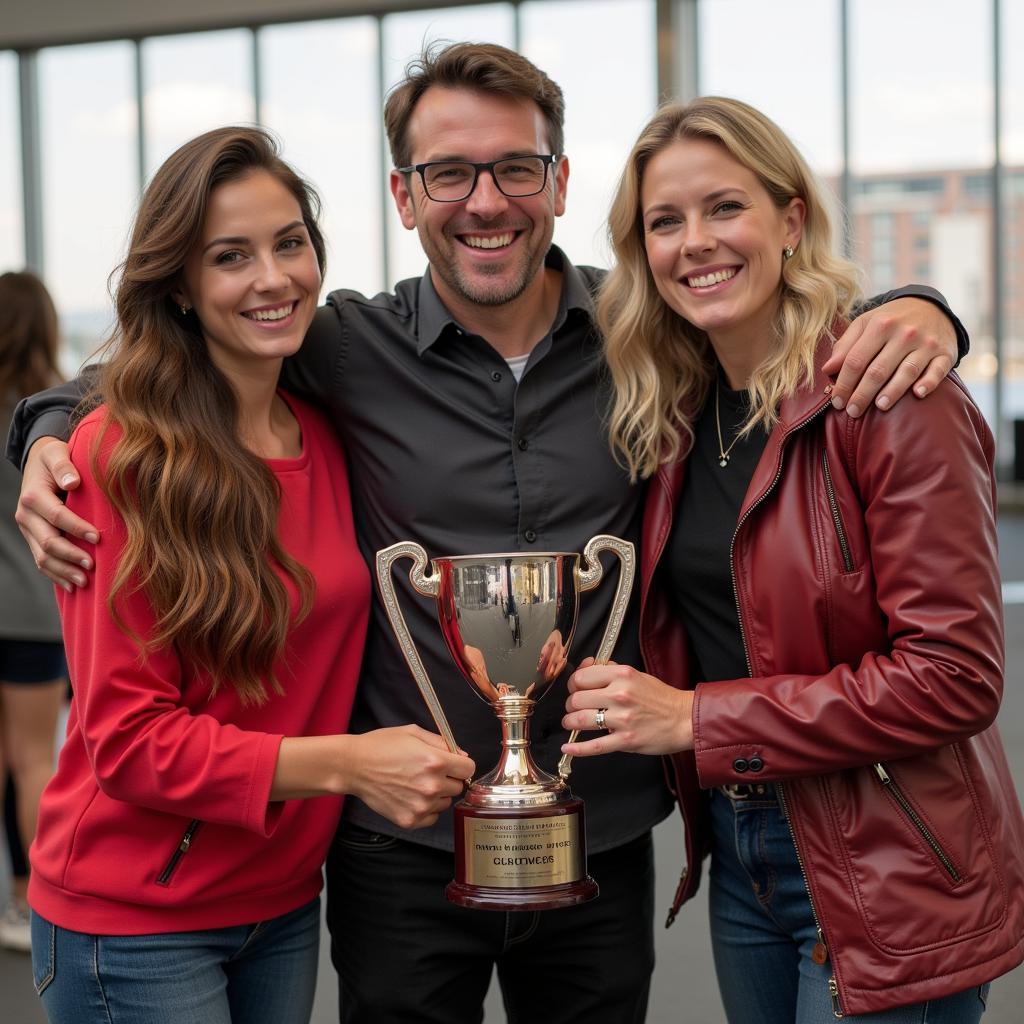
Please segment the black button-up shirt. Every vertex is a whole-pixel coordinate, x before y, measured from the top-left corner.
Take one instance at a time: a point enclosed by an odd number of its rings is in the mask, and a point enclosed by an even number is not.
[[[372,567],[376,551],[403,539],[421,543],[429,557],[503,551],[580,551],[592,536],[605,532],[638,543],[642,488],[631,486],[610,453],[603,424],[609,394],[592,319],[592,293],[600,272],[574,266],[554,247],[546,262],[564,275],[560,305],[550,333],[534,348],[518,386],[505,360],[485,340],[461,329],[441,302],[429,276],[400,283],[394,293],[368,298],[351,291],[334,291],[318,314],[299,354],[286,362],[283,384],[328,409],[341,434],[349,460],[357,536],[364,556]],[[650,828],[669,813],[671,805],[659,758],[619,754],[574,761],[571,786],[585,801],[589,850],[594,852],[620,845]],[[433,600],[416,595],[408,581],[409,561],[396,563],[394,577],[403,613],[456,738],[483,772],[495,766],[500,748],[500,728],[493,710],[460,675],[442,639]],[[379,601],[375,601],[352,725],[353,732],[413,722],[435,729]],[[538,705],[531,720],[532,751],[539,767],[554,774],[566,733],[560,725],[566,693],[563,678]],[[607,556],[608,576],[596,590],[582,595],[571,663],[595,652],[607,620],[617,574],[616,559]],[[640,666],[635,602],[613,655],[619,661]],[[347,819],[378,832],[403,833],[354,798],[346,802]],[[432,829],[407,833],[408,839],[451,849],[453,840],[451,817],[445,814]]]

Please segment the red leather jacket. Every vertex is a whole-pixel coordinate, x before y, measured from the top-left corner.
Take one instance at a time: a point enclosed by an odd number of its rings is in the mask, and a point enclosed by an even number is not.
[[[830,409],[828,379],[818,371],[814,386],[786,401],[749,485],[733,541],[732,572],[750,677],[698,685],[694,706],[695,750],[666,759],[685,822],[687,861],[668,922],[696,889],[708,839],[706,789],[725,783],[769,780],[779,785],[832,971],[836,1012],[859,1014],[952,994],[1003,974],[1024,960],[1024,821],[994,721],[1001,697],[1003,666],[1002,616],[994,518],[993,439],[980,413],[957,380],[950,378],[926,402],[903,401],[885,415],[873,410],[857,421]],[[648,671],[675,686],[691,689],[684,631],[654,581],[684,477],[685,459],[660,470],[649,489],[643,530],[641,643]]]

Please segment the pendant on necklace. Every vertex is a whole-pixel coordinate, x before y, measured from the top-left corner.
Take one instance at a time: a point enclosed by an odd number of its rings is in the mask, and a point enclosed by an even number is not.
[[[724,455],[720,458],[719,466],[723,468],[727,467],[728,461],[728,456]]]

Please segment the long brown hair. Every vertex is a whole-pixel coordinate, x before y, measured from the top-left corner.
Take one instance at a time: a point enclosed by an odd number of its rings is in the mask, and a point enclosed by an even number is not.
[[[58,320],[53,301],[41,280],[30,271],[0,273],[0,402],[10,393],[19,399],[50,386],[60,380],[57,365]]]
[[[267,687],[283,692],[274,670],[293,620],[292,599],[275,566],[297,587],[299,598],[296,622],[309,613],[313,590],[312,575],[283,549],[276,535],[280,496],[277,480],[264,462],[241,443],[237,429],[238,402],[232,386],[210,359],[196,314],[182,312],[173,299],[186,260],[200,239],[209,198],[215,187],[261,170],[272,174],[297,200],[322,273],[325,261],[324,241],[317,224],[319,202],[314,190],[281,160],[274,138],[259,128],[230,127],[210,131],[181,146],[160,168],[143,194],[115,291],[116,326],[98,384],[110,418],[123,431],[99,477],[104,491],[127,525],[127,541],[108,601],[114,620],[130,634],[118,612],[118,595],[144,591],[157,617],[153,636],[136,638],[143,651],[170,645],[186,660],[210,674],[212,691],[229,682],[246,705],[267,701]]]

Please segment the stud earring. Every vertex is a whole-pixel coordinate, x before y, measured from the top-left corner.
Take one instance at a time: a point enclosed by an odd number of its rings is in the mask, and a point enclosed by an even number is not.
[[[792,258],[794,254],[794,248],[790,245],[786,245],[783,250],[783,255],[786,260],[788,260]]]
[[[183,304],[179,306],[182,316],[186,316],[190,310],[188,306]]]

